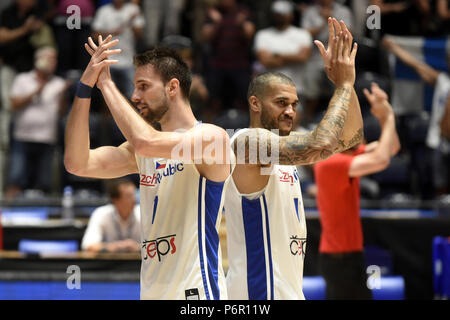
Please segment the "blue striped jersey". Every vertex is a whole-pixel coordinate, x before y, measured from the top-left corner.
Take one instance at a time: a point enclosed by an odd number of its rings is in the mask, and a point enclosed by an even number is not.
[[[229,268],[227,274],[227,287],[229,299],[271,300],[276,299],[304,299],[302,284],[303,270],[306,245],[306,224],[298,172],[295,166],[272,165],[272,173],[264,190],[251,194],[241,194],[238,190],[233,179],[230,179],[225,195],[225,217],[227,232],[227,243]]]
[[[141,250],[141,299],[165,299],[169,300],[194,299],[227,299],[225,278],[222,266],[222,259],[218,231],[222,215],[223,201],[223,196],[228,180],[220,183],[211,181],[200,175],[194,164],[171,159],[165,159],[143,158],[136,155],[140,176],[140,196],[142,245]]]

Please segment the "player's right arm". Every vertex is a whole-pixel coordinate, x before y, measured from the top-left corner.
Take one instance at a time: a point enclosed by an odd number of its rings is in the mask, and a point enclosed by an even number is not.
[[[68,118],[65,135],[65,146],[64,163],[67,171],[75,175],[94,178],[114,178],[138,172],[134,151],[131,145],[127,141],[118,147],[109,146],[105,146],[94,149],[90,149],[89,128],[89,117],[90,99],[81,99],[76,97],[71,111]]]
[[[106,146],[95,149],[90,149],[89,122],[89,112],[91,99],[75,97],[73,105],[68,118],[65,134],[65,144],[64,163],[67,171],[78,176],[97,178],[114,178],[138,172],[134,150],[127,141],[118,147]],[[92,58],[80,80],[83,84],[93,87],[97,80],[99,74],[104,65],[117,63],[117,60],[104,60],[99,63],[94,63]],[[105,50],[106,56],[120,52],[120,50]],[[117,41],[111,43],[112,47]]]

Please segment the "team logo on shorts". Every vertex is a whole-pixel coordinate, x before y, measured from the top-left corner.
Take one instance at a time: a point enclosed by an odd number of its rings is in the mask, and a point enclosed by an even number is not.
[[[152,240],[147,240],[143,241],[142,248],[144,248],[144,260],[153,259],[157,256],[159,262],[161,261],[162,257],[168,254],[172,255],[175,254],[177,249],[175,244],[175,240],[176,234],[165,236]]]
[[[297,256],[302,256],[304,260],[305,257],[306,249],[306,238],[300,238],[295,235],[290,237],[290,251],[292,255]]]

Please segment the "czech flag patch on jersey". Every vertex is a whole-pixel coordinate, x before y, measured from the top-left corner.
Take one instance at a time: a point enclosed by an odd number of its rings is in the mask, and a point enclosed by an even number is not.
[[[166,163],[162,164],[158,162],[156,162],[156,169],[162,169],[166,168],[166,164],[164,164]]]

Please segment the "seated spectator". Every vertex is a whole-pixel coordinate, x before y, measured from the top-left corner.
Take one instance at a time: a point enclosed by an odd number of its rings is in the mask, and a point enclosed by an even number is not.
[[[293,26],[292,23],[294,16],[294,5],[289,1],[277,1],[272,4],[271,11],[273,14],[273,26],[269,28],[260,30],[256,33],[254,46],[259,63],[263,65],[266,71],[279,72],[284,74],[292,79],[300,94],[303,94],[306,88],[304,84],[306,75],[304,67],[307,60],[310,58],[312,50],[312,38],[310,33],[306,30]]]
[[[36,51],[34,70],[18,74],[13,83],[10,96],[12,109],[15,114],[13,125],[13,136],[11,150],[9,177],[9,184],[6,194],[7,198],[12,198],[25,188],[32,188],[41,190],[49,193],[52,181],[52,162],[55,145],[57,141],[57,125],[66,105],[64,101],[68,83],[62,78],[54,75],[57,63],[57,51],[53,48],[45,47]]]
[[[140,212],[139,207],[136,203],[136,188],[133,182],[125,178],[112,180],[109,190],[109,195],[112,203],[97,208],[92,214],[82,240],[82,249],[93,252],[135,252],[140,250]]]
[[[445,113],[447,99],[450,93],[450,75],[445,72],[441,72],[435,69],[426,63],[418,60],[414,56],[399,45],[391,38],[386,37],[383,40],[383,46],[404,63],[416,71],[419,76],[428,84],[434,87],[434,90],[431,113],[430,122],[426,139],[426,145],[434,151],[433,175],[435,185],[434,186],[438,194],[449,192],[450,188],[450,141],[442,137],[441,130],[441,123]],[[450,54],[447,54],[447,65],[450,65]]]
[[[129,3],[124,0],[115,0],[111,3],[100,7],[96,13],[92,26],[94,40],[97,41],[99,34],[105,39],[110,33],[114,39],[119,39],[119,44],[115,47],[122,50],[118,59],[118,63],[110,66],[111,76],[124,96],[130,99],[134,89],[134,73],[133,58],[136,53],[136,40],[141,38],[145,21],[141,13],[139,6],[133,3]]]
[[[250,21],[250,13],[245,7],[238,5],[237,0],[218,0],[218,7],[211,7],[208,11],[207,16],[207,20],[202,29],[203,40],[210,45],[209,62],[207,73],[207,84],[211,99],[210,106],[212,119],[205,119],[205,121],[214,122],[214,115],[231,108],[242,109],[247,109],[246,102],[246,97],[247,89],[250,79],[250,61],[251,45],[255,29],[254,23]]]
[[[320,41],[326,46],[328,42],[328,26],[327,22],[329,17],[335,17],[338,21],[343,20],[350,30],[353,28],[353,15],[349,8],[332,0],[318,0],[316,4],[308,7],[303,13],[301,26],[310,32],[313,38]],[[333,91],[331,83],[327,79],[323,66],[323,62],[318,50],[314,49],[310,59],[306,65],[306,72],[308,81],[305,82],[305,88],[303,95],[305,98],[305,122],[308,123],[313,120],[319,110],[317,110],[321,97],[327,98],[331,96]]]

